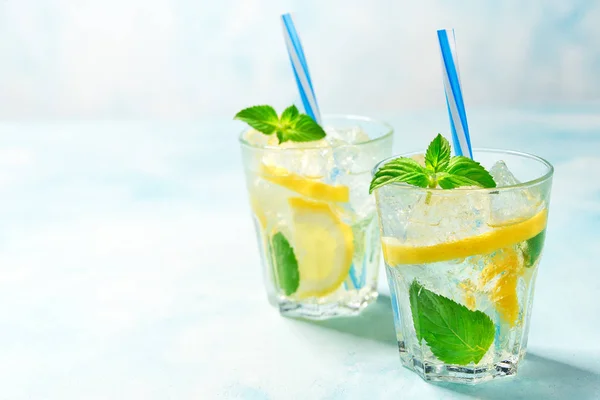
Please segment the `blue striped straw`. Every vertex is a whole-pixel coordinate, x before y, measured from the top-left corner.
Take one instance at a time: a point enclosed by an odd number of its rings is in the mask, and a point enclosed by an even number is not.
[[[295,28],[291,15],[288,13],[282,15],[284,38],[300,95],[304,108],[306,114],[313,118],[317,123],[321,124],[321,117],[306,60],[300,40]]]
[[[321,116],[317,102],[305,55],[291,15],[287,13],[282,15],[283,31],[286,44],[290,60],[305,113],[318,123],[322,123]],[[359,289],[363,285],[357,274],[354,264],[352,264],[350,270],[349,275],[344,283],[346,288],[350,288]]]
[[[462,155],[466,157],[473,158],[468,125],[461,87],[455,43],[455,37],[453,29],[437,31],[441,54],[443,67],[443,74],[446,100],[451,126],[455,155]]]

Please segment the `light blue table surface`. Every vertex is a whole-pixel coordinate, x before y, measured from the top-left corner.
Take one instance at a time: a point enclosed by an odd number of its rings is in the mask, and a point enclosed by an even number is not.
[[[538,278],[527,358],[517,379],[470,386],[430,384],[400,366],[387,288],[382,278],[380,299],[359,318],[313,323],[283,318],[266,302],[241,168],[237,134],[242,125],[226,120],[139,122],[72,122],[0,123],[0,399],[367,399],[600,399],[600,106],[570,108],[511,110],[491,112],[474,110],[469,114],[472,140],[476,146],[509,148],[536,153],[554,163],[556,170],[546,248]],[[395,153],[423,148],[438,130],[447,133],[447,115],[443,111],[379,116],[396,126]]]

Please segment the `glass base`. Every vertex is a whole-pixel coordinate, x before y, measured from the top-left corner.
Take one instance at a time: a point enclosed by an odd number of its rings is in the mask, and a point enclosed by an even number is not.
[[[293,301],[288,298],[282,298],[278,300],[278,305],[281,315],[288,317],[300,318],[314,320],[324,320],[339,317],[357,316],[370,304],[376,300],[378,296],[377,291],[371,288],[364,288],[353,293],[349,293],[336,301],[320,303],[321,302],[301,302]]]
[[[476,367],[462,366],[447,364],[422,362],[422,360],[407,352],[403,342],[398,343],[401,361],[403,366],[413,371],[427,381],[456,383],[473,385],[489,381],[493,379],[512,377],[516,376],[519,359],[523,359],[524,355],[494,363],[479,365]]]

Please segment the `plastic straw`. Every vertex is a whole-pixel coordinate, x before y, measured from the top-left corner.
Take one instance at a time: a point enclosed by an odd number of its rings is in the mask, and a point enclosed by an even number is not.
[[[321,117],[306,60],[300,40],[295,28],[291,15],[288,13],[282,15],[284,37],[293,71],[304,108],[306,114],[312,117],[317,123],[321,124]]]
[[[437,31],[443,67],[443,75],[446,100],[450,121],[455,154],[473,158],[467,119],[463,98],[459,74],[454,31],[453,29]]]
[[[305,55],[291,15],[288,13],[282,15],[283,31],[286,44],[290,60],[305,113],[311,117],[318,123],[322,123],[321,116],[316,98]],[[357,275],[355,266],[352,263],[348,277],[344,283],[345,287],[358,289],[365,285]]]

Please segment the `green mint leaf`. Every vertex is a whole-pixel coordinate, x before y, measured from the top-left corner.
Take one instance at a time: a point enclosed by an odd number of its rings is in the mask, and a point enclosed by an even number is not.
[[[487,170],[477,162],[469,158],[462,156],[453,156],[451,159],[445,172],[455,177],[451,178],[456,182],[465,182],[462,186],[472,185],[487,188],[493,188],[497,186],[493,178]],[[441,183],[440,183],[441,188],[445,188]]]
[[[282,125],[286,125],[288,124],[290,125],[295,122],[300,113],[295,105],[293,105],[285,109],[281,116],[280,120]]]
[[[324,138],[326,134],[322,127],[318,124],[309,116],[305,114],[299,114],[290,126],[282,126],[280,130],[277,131],[277,135],[279,139],[280,143],[287,141],[302,142],[315,141]]]
[[[467,186],[480,186],[478,182],[462,176],[458,175],[452,175],[446,172],[440,172],[436,174],[436,180],[438,185],[443,189],[450,189]]]
[[[536,263],[540,256],[542,252],[543,247],[545,240],[546,230],[544,229],[538,234],[532,238],[526,241],[526,246],[524,251],[525,265],[528,268],[532,267]]]
[[[476,161],[462,156],[451,157],[451,147],[449,142],[439,133],[429,145],[424,158],[425,168],[413,159],[401,157],[387,163],[378,170],[372,179],[369,191],[370,194],[377,188],[393,182],[402,182],[421,187],[435,188],[439,185],[443,189],[451,189],[464,186],[476,186],[486,188],[496,187],[496,183],[488,171]],[[428,192],[427,204],[432,195]]]
[[[306,114],[301,114],[295,105],[293,105],[285,109],[279,118],[273,107],[266,105],[260,105],[247,108],[239,112],[234,118],[245,122],[253,128],[267,135],[276,134],[280,144],[287,141],[300,142],[305,142],[318,140],[325,137],[326,133],[322,127]]]
[[[393,182],[401,182],[425,188],[429,185],[430,179],[429,172],[416,161],[410,158],[400,157],[385,163],[374,175],[370,184],[369,193],[372,193],[375,189]]]
[[[276,135],[279,141],[279,145],[288,139],[285,139],[283,132],[281,130],[277,130],[276,133]]]
[[[284,110],[282,114],[280,119],[280,123],[276,131],[276,134],[280,143],[291,139],[286,136],[288,130],[296,125],[298,119],[300,114],[296,106],[292,105]]]
[[[299,278],[298,263],[293,249],[286,238],[282,233],[278,232],[271,238],[271,243],[276,270],[278,284],[286,296],[293,294],[298,289],[299,283]]]
[[[451,153],[451,148],[449,142],[440,134],[438,134],[429,145],[425,157],[426,168],[433,172],[438,172],[443,171],[447,168],[450,161]]]
[[[271,106],[265,105],[260,105],[247,108],[237,113],[234,118],[235,119],[245,122],[253,128],[262,133],[269,135],[275,132],[279,125],[279,119],[275,110]]]
[[[415,280],[410,286],[409,295],[411,310],[416,334],[419,341],[425,340],[434,355],[443,362],[450,364],[466,365],[472,362],[479,363],[493,342],[495,333],[494,323],[484,312],[470,310],[464,306],[426,289]]]

